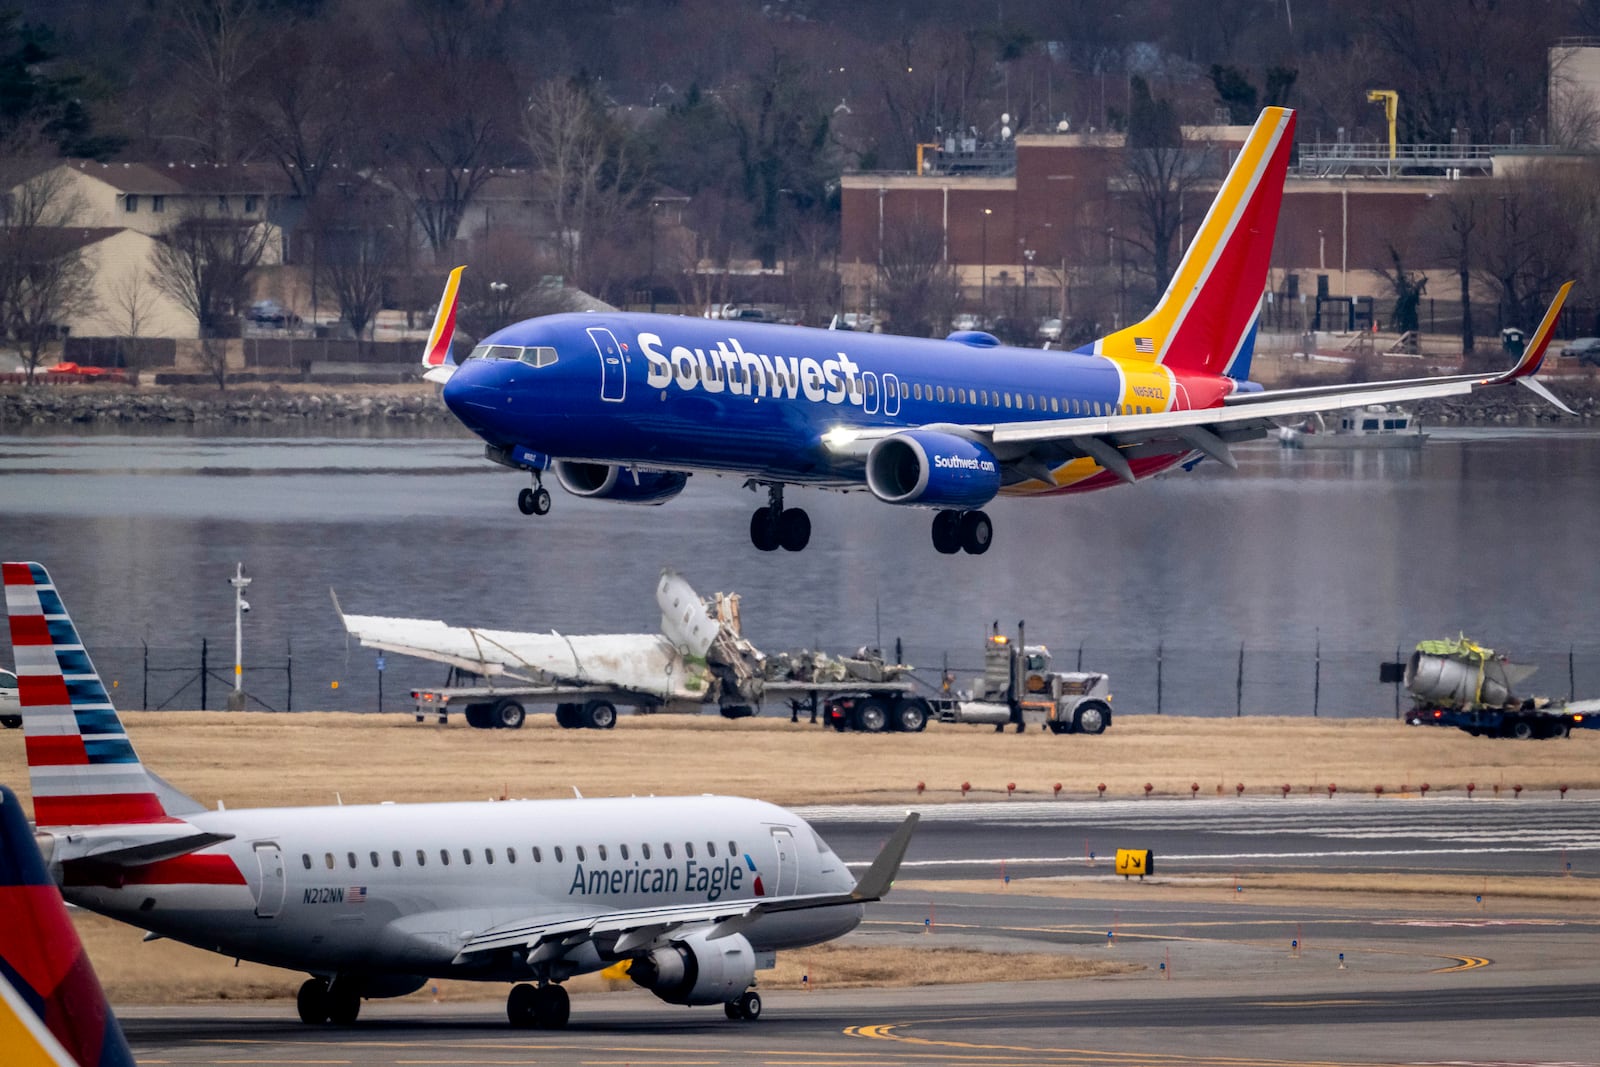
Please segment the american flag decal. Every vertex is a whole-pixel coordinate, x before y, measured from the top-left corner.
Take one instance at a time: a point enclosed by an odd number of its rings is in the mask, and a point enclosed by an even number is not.
[[[361,904],[367,903],[367,888],[364,886],[352,886],[347,889],[346,898],[346,903]]]
[[[1135,336],[1134,341],[1135,351],[1140,353],[1153,354],[1154,348],[1154,343],[1152,338]]]

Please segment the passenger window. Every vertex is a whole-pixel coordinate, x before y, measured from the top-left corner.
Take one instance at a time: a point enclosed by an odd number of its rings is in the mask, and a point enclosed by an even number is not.
[[[486,848],[484,851],[485,863],[492,866],[494,862],[494,853],[492,848]]]
[[[646,842],[641,845],[642,856],[645,860],[649,860],[651,856],[650,846]]]
[[[1029,394],[1027,399],[1028,410],[1035,410],[1035,395]]]
[[[729,857],[738,855],[738,850],[735,842],[730,840],[728,843],[728,853]]]
[[[554,861],[558,863],[563,862],[564,858],[563,850],[561,846],[557,846],[553,848]]]
[[[441,864],[445,866],[449,866],[449,854],[447,849],[440,849],[440,856]]]
[[[509,846],[505,849],[507,862],[514,865],[517,861],[517,857],[515,848]]]
[[[310,870],[312,867],[312,863],[311,858],[308,853],[302,855],[303,865],[306,870]]]
[[[943,386],[936,387],[937,401],[941,403],[945,402],[945,390]]]
[[[1050,409],[1053,413],[1059,411],[1058,400],[1056,397],[1050,397]]]
[[[472,861],[472,854],[470,849],[463,849],[462,852],[463,861],[464,865],[471,865]]]
[[[920,383],[918,383],[913,385],[912,389],[914,398],[920,400],[922,391]]]
[[[392,855],[392,860],[393,866],[397,868],[402,865],[402,857],[399,850],[393,850]]]
[[[418,849],[416,852],[417,863],[419,867],[425,867],[426,863],[426,855],[423,849]]]
[[[347,861],[350,869],[355,869],[358,863],[356,855],[352,850],[351,852],[347,852]]]
[[[380,866],[380,859],[379,854],[375,851],[371,851],[369,857],[371,867],[376,868]]]
[[[630,859],[628,846],[625,843],[620,846],[620,854],[623,861]]]
[[[601,861],[605,861],[607,858],[607,850],[605,845],[602,844],[597,846],[598,850],[598,856]]]
[[[586,858],[585,850],[583,846],[576,846],[576,857],[579,862],[584,862]]]
[[[334,869],[335,865],[335,861],[334,856],[330,851],[325,854],[325,864],[328,870]]]
[[[1012,405],[1012,398],[1010,393],[1006,393],[1003,398],[1005,407],[1009,409]]]
[[[707,841],[707,853],[709,858],[715,858],[716,854],[716,847],[714,842]]]
[[[901,399],[906,399],[909,395],[907,383],[901,382],[899,388]]]
[[[542,862],[542,853],[540,847],[534,845],[531,850],[533,861],[537,864]]]
[[[672,859],[672,847],[670,843],[663,843],[664,855],[666,859]]]
[[[692,842],[685,842],[685,857],[690,859],[694,858],[694,850]]]

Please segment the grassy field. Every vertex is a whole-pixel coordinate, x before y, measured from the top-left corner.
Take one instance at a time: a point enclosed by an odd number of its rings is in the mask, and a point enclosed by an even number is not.
[[[1580,731],[1569,739],[1526,741],[1474,738],[1455,730],[1407,727],[1392,720],[1228,719],[1128,716],[1100,737],[997,733],[987,728],[932,724],[923,735],[851,735],[771,717],[730,723],[710,718],[624,717],[613,731],[558,730],[550,716],[533,716],[520,731],[479,731],[455,721],[446,728],[397,715],[151,712],[123,714],[140,757],[166,778],[210,807],[223,800],[230,807],[527,797],[591,796],[714,792],[753,796],[787,805],[847,802],[902,803],[920,799],[959,803],[963,781],[977,798],[1004,797],[1011,782],[1019,797],[1050,798],[1059,782],[1064,798],[1092,796],[1103,782],[1108,797],[1141,797],[1148,782],[1157,796],[1189,796],[1195,784],[1202,800],[1232,799],[1240,783],[1249,795],[1277,794],[1283,784],[1322,795],[1335,783],[1339,802],[1374,802],[1373,787],[1383,785],[1386,801],[1429,784],[1433,795],[1460,793],[1470,781],[1484,797],[1516,786],[1545,792],[1567,784],[1575,795],[1600,789],[1600,731]],[[0,779],[29,799],[21,731],[0,731]]]

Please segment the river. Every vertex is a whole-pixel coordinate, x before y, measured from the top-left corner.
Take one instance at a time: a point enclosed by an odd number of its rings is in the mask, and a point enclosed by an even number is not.
[[[815,535],[804,554],[759,554],[747,542],[748,515],[761,499],[734,481],[696,475],[679,499],[646,509],[581,500],[556,491],[552,514],[525,519],[513,504],[524,477],[492,466],[463,433],[407,428],[279,436],[46,429],[0,437],[0,551],[47,564],[121,707],[199,707],[200,641],[208,641],[208,706],[219,707],[232,674],[233,605],[228,579],[239,561],[253,578],[244,628],[246,688],[267,708],[375,710],[379,678],[374,653],[346,645],[328,590],[351,612],[440,618],[459,624],[571,632],[654,631],[653,583],[663,566],[679,569],[700,593],[739,591],[746,635],[768,653],[805,646],[842,650],[901,642],[905,657],[935,678],[942,663],[973,673],[992,621],[1050,645],[1059,664],[1110,671],[1119,714],[1393,714],[1394,691],[1377,683],[1378,662],[1426,637],[1466,634],[1541,667],[1536,689],[1552,695],[1600,696],[1600,431],[1521,429],[1441,429],[1421,452],[1295,452],[1267,442],[1240,447],[1237,473],[1209,463],[1147,483],[1064,500],[995,502],[995,547],[984,557],[937,555],[928,539],[929,512],[883,506],[865,495],[791,489],[788,501],[811,510]],[[382,707],[400,711],[409,688],[443,681],[442,666],[387,657]]]

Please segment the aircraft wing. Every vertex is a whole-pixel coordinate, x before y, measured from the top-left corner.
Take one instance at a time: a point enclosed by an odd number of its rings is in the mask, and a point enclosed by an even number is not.
[[[1568,282],[1560,289],[1517,365],[1499,374],[1459,375],[1241,393],[1228,396],[1221,407],[1180,410],[1143,414],[984,424],[942,424],[931,427],[985,443],[1004,464],[1023,476],[1051,482],[1050,468],[1075,457],[1089,457],[1128,483],[1134,480],[1128,459],[1194,449],[1232,468],[1237,466],[1227,446],[1232,442],[1260,437],[1279,420],[1319,412],[1407,402],[1466,394],[1482,387],[1519,383],[1569,414],[1573,412],[1535,378],[1552,337],[1555,321],[1574,283]],[[843,427],[824,435],[824,443],[836,454],[857,455],[864,460],[876,440],[900,431],[888,428],[862,432]]]
[[[605,941],[608,954],[625,957],[640,953],[685,928],[709,928],[712,940],[740,932],[765,914],[858,904],[879,900],[888,893],[920,818],[912,812],[893,834],[868,869],[849,893],[794,895],[599,912],[591,916],[569,916],[548,920],[536,918],[503,924],[477,934],[462,947],[455,961],[459,963],[478,955],[514,949],[527,952],[528,961],[535,963],[558,958],[586,941]]]

